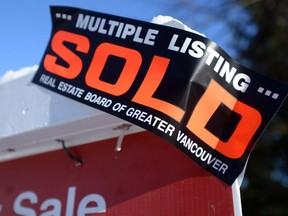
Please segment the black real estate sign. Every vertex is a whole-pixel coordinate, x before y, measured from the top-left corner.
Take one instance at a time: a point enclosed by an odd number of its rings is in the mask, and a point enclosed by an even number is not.
[[[196,162],[226,183],[231,185],[241,172],[255,143],[273,116],[286,98],[288,89],[286,84],[268,78],[252,71],[242,66],[231,58],[214,42],[197,34],[169,27],[111,15],[74,8],[52,6],[51,11],[53,26],[51,38],[39,68],[32,82],[72,99],[114,115],[146,129],[164,138]]]

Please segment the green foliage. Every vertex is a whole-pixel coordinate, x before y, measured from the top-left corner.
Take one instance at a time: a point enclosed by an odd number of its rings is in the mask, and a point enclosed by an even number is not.
[[[288,215],[288,209],[287,205],[288,197],[288,102],[286,101],[265,132],[257,144],[252,154],[246,170],[246,187],[242,188],[243,215]],[[287,38],[288,34],[288,2],[285,0],[266,0],[258,1],[238,0],[244,6],[251,16],[250,22],[257,26],[257,33],[250,39],[248,47],[241,51],[241,60],[245,60],[253,70],[284,82],[288,83],[288,42]],[[236,29],[237,35],[245,35],[245,29]]]

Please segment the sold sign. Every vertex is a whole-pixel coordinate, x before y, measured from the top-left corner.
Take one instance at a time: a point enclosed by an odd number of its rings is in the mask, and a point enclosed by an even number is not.
[[[266,78],[243,67],[233,60],[219,47],[211,41],[196,34],[172,28],[134,20],[79,9],[63,7],[52,7],[53,31],[51,39],[40,66],[34,78],[33,82],[65,96],[109,113],[138,125],[162,137],[170,142],[192,159],[228,184],[232,184],[241,172],[253,146],[287,95],[287,85]]]

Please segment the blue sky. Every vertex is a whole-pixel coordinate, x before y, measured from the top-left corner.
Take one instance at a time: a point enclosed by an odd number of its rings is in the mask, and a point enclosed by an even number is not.
[[[161,0],[81,0],[41,0],[37,1],[27,0],[11,0],[7,1],[1,1],[0,6],[1,7],[0,20],[1,35],[0,40],[0,76],[9,70],[18,70],[24,67],[36,65],[39,65],[50,37],[51,27],[50,11],[49,6],[52,5],[63,5],[82,8],[131,18],[146,21],[150,21],[155,16],[160,15],[169,15],[181,20],[181,17],[176,16],[182,13],[177,14],[171,5],[167,1]],[[225,41],[220,40],[220,37],[214,39],[215,34],[211,33],[211,29],[207,29],[207,33],[204,28],[201,29],[194,29],[202,32],[211,39],[215,41],[220,46],[225,49]],[[219,23],[214,26],[221,28]],[[191,20],[197,18],[192,15]],[[227,34],[222,30],[222,34]]]
[[[153,0],[138,1],[120,0],[61,0],[42,0],[38,1],[26,0],[10,0],[8,1],[1,1],[0,6],[1,7],[0,20],[1,35],[0,40],[0,75],[9,70],[17,70],[23,67],[35,65],[39,64],[49,39],[51,30],[51,23],[49,7],[51,5],[62,5],[78,7],[91,10],[138,19],[146,21],[150,21],[154,15],[161,13],[163,7],[157,7],[157,3],[152,7]]]

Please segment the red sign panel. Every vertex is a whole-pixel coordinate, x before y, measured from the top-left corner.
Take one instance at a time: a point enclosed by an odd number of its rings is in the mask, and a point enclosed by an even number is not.
[[[144,132],[127,136],[123,139],[123,147],[121,152],[114,151],[118,139],[111,139],[71,148],[72,153],[84,161],[83,165],[77,167],[71,159],[61,150],[2,163],[0,163],[0,215],[7,216],[23,215],[28,216],[94,216],[98,215],[117,216],[121,215],[130,216],[170,216],[196,215],[201,216],[212,215],[217,216],[234,215],[232,195],[231,188],[195,163],[171,145],[162,139],[148,132]]]
[[[65,96],[109,113],[138,125],[166,139],[199,164],[224,181],[231,185],[242,171],[251,150],[259,137],[275,113],[283,102],[287,95],[287,85],[270,79],[247,69],[240,65],[232,59],[216,44],[208,39],[193,33],[164,26],[79,9],[63,7],[52,7],[53,30],[51,39],[38,71],[34,78],[33,82]]]

